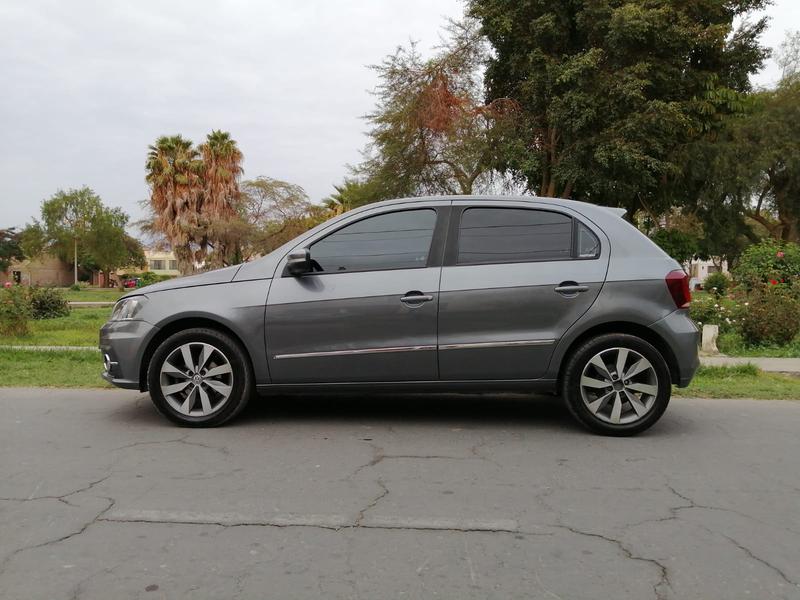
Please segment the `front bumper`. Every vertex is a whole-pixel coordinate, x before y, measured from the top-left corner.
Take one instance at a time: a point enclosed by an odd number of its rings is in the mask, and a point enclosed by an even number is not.
[[[107,381],[115,386],[127,389],[140,389],[140,365],[147,343],[158,328],[144,320],[123,320],[121,321],[109,321],[100,329],[99,347],[103,356],[104,366],[102,377]]]
[[[674,383],[679,387],[687,387],[691,381],[700,364],[698,351],[700,336],[699,330],[688,315],[688,310],[677,310],[649,326],[669,345],[675,359],[677,367],[677,379]]]

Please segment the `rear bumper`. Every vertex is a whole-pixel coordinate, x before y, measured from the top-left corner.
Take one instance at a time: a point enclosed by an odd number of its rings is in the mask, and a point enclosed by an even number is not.
[[[649,326],[669,345],[675,360],[677,371],[677,377],[674,383],[679,387],[687,387],[691,381],[700,364],[698,352],[700,332],[688,315],[688,310],[677,310]]]
[[[110,321],[103,326],[100,331],[99,347],[103,355],[104,369],[102,376],[108,382],[118,387],[129,389],[140,389],[140,365],[146,342],[158,328],[145,321],[139,320],[125,320],[123,321]]]

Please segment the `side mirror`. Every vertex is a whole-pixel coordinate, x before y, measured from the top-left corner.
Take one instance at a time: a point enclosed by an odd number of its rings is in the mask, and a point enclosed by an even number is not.
[[[287,259],[286,268],[289,273],[294,276],[299,276],[308,273],[312,271],[312,267],[310,251],[307,247],[300,250],[294,251],[288,255]]]

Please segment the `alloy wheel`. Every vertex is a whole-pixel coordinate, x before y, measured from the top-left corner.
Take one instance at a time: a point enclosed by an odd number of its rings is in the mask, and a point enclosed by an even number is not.
[[[601,351],[591,358],[583,369],[580,380],[580,392],[584,403],[590,412],[600,420],[614,425],[629,424],[640,420],[646,416],[654,406],[659,390],[657,374],[651,362],[639,353],[628,348],[615,347]]]
[[[233,386],[233,370],[229,360],[221,350],[210,344],[203,342],[190,342],[177,347],[167,357],[161,367],[159,380],[162,394],[173,409],[185,416],[204,417],[216,412],[223,407],[230,397]]]

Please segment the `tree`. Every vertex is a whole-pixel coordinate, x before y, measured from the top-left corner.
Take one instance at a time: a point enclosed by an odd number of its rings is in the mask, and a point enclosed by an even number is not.
[[[239,229],[236,206],[239,194],[239,181],[243,171],[241,166],[243,155],[229,133],[216,130],[207,135],[205,142],[195,149],[191,141],[179,135],[159,137],[149,149],[145,167],[146,180],[150,187],[150,197],[147,205],[151,213],[150,219],[143,223],[143,230],[165,237],[175,253],[182,273],[191,272],[197,263],[225,265],[235,261],[240,254],[234,233]]]
[[[800,77],[793,75],[782,80],[776,89],[760,93],[762,108],[739,124],[735,132],[734,143],[746,158],[742,165],[750,171],[752,186],[749,191],[754,199],[752,205],[748,206],[747,215],[765,227],[771,236],[777,239],[796,242],[800,241]]]
[[[151,220],[142,224],[144,230],[164,236],[169,242],[176,256],[180,270],[184,273],[192,271],[195,260],[194,252],[191,244],[193,240],[192,232],[198,228],[199,210],[199,196],[202,188],[201,181],[202,164],[192,142],[179,135],[159,137],[154,145],[149,147],[146,163],[146,180],[150,187],[149,207],[151,212]]]
[[[375,200],[412,194],[438,193],[467,194],[487,187],[492,181],[492,165],[497,162],[496,152],[513,116],[515,104],[499,98],[487,103],[482,100],[481,67],[486,55],[486,48],[475,21],[466,19],[463,23],[450,23],[448,39],[433,58],[424,60],[414,44],[400,48],[378,65],[373,66],[380,80],[377,90],[377,107],[366,117],[372,127],[364,163],[354,170],[370,187]],[[344,186],[354,186],[355,182],[346,182]]]
[[[76,284],[78,265],[88,269],[104,271],[108,282],[111,271],[127,266],[143,266],[145,262],[142,245],[124,230],[130,219],[120,208],[106,208],[99,197],[88,186],[79,190],[59,191],[41,205],[41,222],[36,220],[19,233],[20,248],[26,256],[35,257],[47,252],[72,261]]]
[[[85,186],[79,189],[60,190],[49,199],[43,202],[41,208],[42,224],[35,222],[27,237],[30,241],[40,234],[39,249],[48,249],[64,256],[71,256],[72,260],[75,285],[78,280],[79,244],[83,243],[90,231],[92,223],[102,208],[101,199],[89,188]]]
[[[380,200],[384,199],[380,183],[374,179],[360,179],[347,177],[343,183],[334,186],[335,192],[323,200],[323,203],[333,216],[339,215],[349,210]]]
[[[117,208],[108,209],[103,207],[95,216],[86,239],[86,243],[88,256],[86,262],[104,273],[105,281],[109,283],[111,273],[122,267],[137,267],[142,268],[147,265],[143,248],[140,242],[131,236],[125,231],[129,218],[121,209]]]
[[[42,225],[38,221],[34,220],[34,222],[25,226],[19,235],[20,248],[24,256],[31,258],[41,255],[47,249],[47,237]]]
[[[698,183],[697,205],[693,208],[703,218],[711,245],[717,245],[722,239],[727,244],[735,241],[739,253],[746,240],[757,242],[765,235],[784,241],[798,241],[800,237],[800,130],[800,78],[794,68],[800,58],[795,56],[800,50],[800,35],[794,33],[782,46],[779,62],[785,75],[774,89],[763,90],[749,96],[744,114],[725,120],[712,143],[695,143],[692,159],[683,173]]]
[[[682,265],[686,264],[696,256],[698,252],[698,242],[697,238],[686,232],[676,229],[660,229],[652,236],[652,240],[670,256]]]
[[[248,243],[244,245],[248,252],[248,257],[256,253],[263,254],[271,251],[321,222],[328,216],[324,208],[311,203],[303,187],[283,181],[263,176],[243,183],[239,210],[242,220],[249,228],[247,233]]]
[[[759,69],[768,53],[758,42],[766,20],[748,21],[745,17],[767,5],[767,0],[705,0],[689,3],[672,0],[598,0],[593,2],[489,0],[470,0],[468,12],[482,22],[482,29],[494,49],[486,73],[488,99],[512,98],[520,107],[518,125],[497,166],[516,176],[531,190],[542,195],[568,197],[627,208],[631,218],[641,208],[655,217],[691,193],[682,180],[691,143],[712,133],[722,116],[742,111],[742,94],[749,89],[748,76]],[[733,31],[733,20],[742,20],[738,30]]]
[[[786,39],[780,44],[778,54],[776,58],[778,65],[781,70],[781,79],[785,81],[794,76],[800,73],[800,30],[787,32]]]
[[[22,260],[24,257],[20,243],[20,234],[14,227],[7,229],[0,229],[0,272],[6,271],[9,267],[12,261],[17,260]]]

